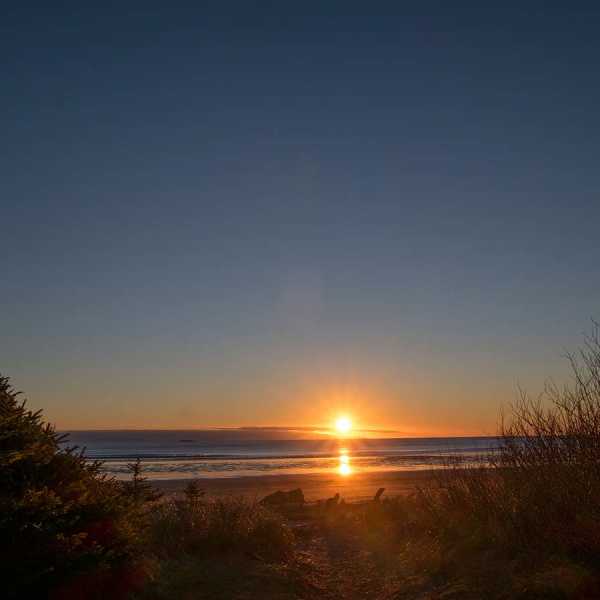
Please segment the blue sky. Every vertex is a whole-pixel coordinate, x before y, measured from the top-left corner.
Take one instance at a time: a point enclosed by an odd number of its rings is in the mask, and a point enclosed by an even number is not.
[[[2,339],[0,369],[61,427],[111,426],[308,425],[327,421],[338,410],[354,411],[365,426],[393,426],[409,432],[491,432],[500,404],[514,399],[518,383],[537,392],[547,377],[566,378],[563,350],[577,346],[593,315],[600,318],[599,223],[600,90],[598,76],[600,10],[591,3],[417,3],[301,3],[296,10],[273,2],[163,4],[149,2],[90,6],[42,3],[3,11],[0,41],[4,85],[0,100],[2,127]]]

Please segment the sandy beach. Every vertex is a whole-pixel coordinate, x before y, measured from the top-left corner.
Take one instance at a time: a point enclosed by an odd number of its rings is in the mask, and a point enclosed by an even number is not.
[[[427,485],[431,479],[432,471],[407,471],[360,473],[345,477],[335,473],[325,474],[269,475],[223,478],[205,478],[197,480],[207,495],[215,497],[233,495],[259,499],[270,493],[279,490],[287,491],[301,487],[307,501],[315,501],[333,496],[337,493],[347,501],[358,501],[373,497],[379,488],[384,487],[386,496],[403,495],[414,490],[418,485]],[[170,480],[152,480],[154,485],[166,493],[175,493],[184,489],[190,479],[172,479]]]

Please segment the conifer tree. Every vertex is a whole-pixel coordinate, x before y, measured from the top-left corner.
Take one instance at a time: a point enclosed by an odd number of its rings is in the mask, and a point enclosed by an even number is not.
[[[8,378],[0,376],[0,572],[3,598],[48,597],[51,591],[76,587],[80,593],[70,596],[93,598],[102,593],[102,581],[107,585],[110,577],[123,579],[139,545],[135,504],[120,484],[102,473],[100,463],[86,460],[82,452],[74,447],[65,447],[66,436],[58,434],[52,425],[44,422],[40,411],[30,411],[11,385]],[[122,581],[118,589],[125,589],[128,585]]]
[[[143,474],[143,467],[141,459],[138,457],[135,462],[127,464],[128,471],[131,475],[131,481],[125,482],[124,487],[125,491],[131,496],[135,503],[140,504],[156,501],[162,497],[162,494],[151,485]]]

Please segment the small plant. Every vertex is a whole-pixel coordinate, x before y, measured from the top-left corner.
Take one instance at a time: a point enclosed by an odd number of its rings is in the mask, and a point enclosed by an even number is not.
[[[196,481],[192,479],[186,486],[184,493],[187,502],[191,511],[197,510],[204,496],[205,492],[201,489]]]
[[[125,491],[133,500],[138,505],[142,505],[149,502],[154,502],[162,497],[162,493],[155,489],[147,480],[143,475],[143,466],[140,458],[138,457],[135,462],[127,464],[128,471],[131,475],[131,481],[126,482],[123,486]]]

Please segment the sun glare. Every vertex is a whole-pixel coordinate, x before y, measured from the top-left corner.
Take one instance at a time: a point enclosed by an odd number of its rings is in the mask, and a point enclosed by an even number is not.
[[[335,422],[335,429],[338,434],[347,434],[351,431],[352,427],[352,422],[348,416],[339,416]]]
[[[344,447],[340,451],[338,469],[338,473],[343,476],[351,475],[352,471],[350,464],[350,460],[348,452]]]

